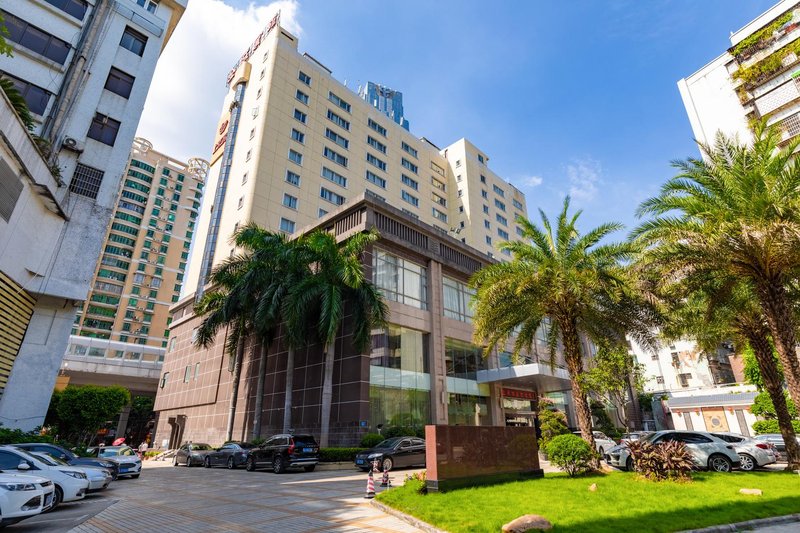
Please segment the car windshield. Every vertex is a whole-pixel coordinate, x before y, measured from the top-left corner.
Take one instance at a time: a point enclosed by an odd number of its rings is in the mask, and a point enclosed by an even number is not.
[[[316,442],[313,436],[307,435],[296,435],[292,437],[292,438],[296,446],[316,446]]]
[[[645,442],[651,442],[657,437],[661,435],[657,433],[656,433],[652,433],[640,438],[639,440]]]
[[[191,450],[194,451],[208,451],[213,449],[210,445],[202,443],[191,444]]]
[[[394,438],[386,439],[374,447],[377,448],[384,449],[391,448],[395,447],[397,443],[403,439],[402,437],[396,437]]]
[[[51,466],[58,466],[67,465],[69,464],[55,457],[54,457],[47,453],[42,452],[33,454],[43,462]]]

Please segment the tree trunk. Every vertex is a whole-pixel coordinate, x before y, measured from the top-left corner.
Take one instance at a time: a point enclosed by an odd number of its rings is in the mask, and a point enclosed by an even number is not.
[[[797,442],[786,400],[783,389],[782,382],[773,358],[772,349],[765,331],[759,332],[751,329],[747,333],[747,338],[753,351],[766,389],[773,403],[778,421],[780,431],[785,443],[788,460],[787,470],[794,470],[800,468],[800,446]]]
[[[254,404],[254,419],[251,440],[258,438],[261,434],[262,415],[265,378],[267,356],[268,348],[264,339],[261,339],[261,345],[258,372],[256,396]]]
[[[787,301],[787,297],[783,286],[777,283],[761,282],[758,287],[758,292],[776,350],[782,365],[784,375],[790,395],[796,405],[800,406],[800,365],[796,350],[796,341],[793,316]]]
[[[334,368],[335,348],[335,341],[332,343],[326,343],[324,347],[324,370],[321,411],[321,424],[320,447],[328,447],[329,443],[329,437],[330,419],[332,404],[333,372]]]
[[[583,371],[583,362],[578,329],[574,320],[567,320],[561,327],[564,346],[564,355],[570,377],[572,394],[582,438],[589,444],[592,451],[597,452],[596,445],[592,430],[592,418],[590,406],[585,393],[580,383],[580,376]],[[599,462],[596,458],[593,462],[594,468],[599,468]]]
[[[283,428],[283,432],[288,433],[292,425],[293,381],[294,365],[295,351],[293,347],[288,347],[287,357],[285,393]]]
[[[233,374],[231,385],[231,394],[229,412],[226,433],[226,441],[232,440],[232,436],[238,396],[238,392],[244,349],[244,333],[241,332],[237,341],[235,362],[234,363]]]

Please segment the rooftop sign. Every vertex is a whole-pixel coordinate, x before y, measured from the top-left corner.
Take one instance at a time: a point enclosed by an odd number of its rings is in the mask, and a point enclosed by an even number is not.
[[[233,79],[238,68],[242,62],[248,60],[253,54],[273,28],[274,28],[279,24],[280,16],[280,10],[268,24],[266,28],[260,33],[248,49],[245,51],[237,62],[228,73],[226,84],[229,86]]]

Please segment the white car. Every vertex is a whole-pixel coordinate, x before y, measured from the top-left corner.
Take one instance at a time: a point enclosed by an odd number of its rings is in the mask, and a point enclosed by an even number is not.
[[[618,444],[602,432],[598,431],[592,431],[595,441],[596,450],[602,458],[607,451],[616,446]],[[581,432],[579,431],[573,433],[578,436],[581,436]]]
[[[119,472],[118,477],[124,477],[128,476],[134,479],[140,477],[142,466],[142,461],[134,450],[128,446],[124,445],[118,446],[91,447],[86,451],[99,458],[115,461],[119,464]]]
[[[739,456],[732,445],[707,432],[695,431],[668,430],[651,433],[639,441],[655,444],[672,441],[683,442],[690,453],[696,468],[722,472],[729,472],[735,468],[740,467],[741,461]],[[608,464],[615,467],[633,470],[634,464],[627,444],[622,444],[607,451],[605,457]]]
[[[52,466],[26,451],[9,445],[0,446],[0,470],[6,473],[25,474],[31,474],[51,480],[55,486],[53,508],[62,502],[73,501],[83,499],[87,492],[89,484],[86,474],[71,466]]]
[[[39,514],[52,506],[54,497],[54,485],[50,480],[37,476],[4,473],[0,473],[0,528]]]
[[[76,470],[82,472],[86,475],[89,482],[88,493],[101,491],[107,488],[112,480],[112,476],[107,470],[96,467],[79,466],[71,465],[60,459],[55,458],[47,453],[37,452],[31,453],[50,466],[65,467],[71,470]]]
[[[755,439],[734,433],[726,432],[715,432],[711,434],[733,445],[735,450],[739,456],[741,461],[740,469],[744,471],[751,471],[763,466],[777,462],[777,456],[774,448],[769,443],[761,442]]]

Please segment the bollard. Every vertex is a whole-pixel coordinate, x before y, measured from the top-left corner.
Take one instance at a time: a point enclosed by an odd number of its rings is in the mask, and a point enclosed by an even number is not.
[[[372,470],[369,470],[368,477],[366,493],[364,497],[367,499],[371,499],[374,498],[375,494],[374,482]]]
[[[380,486],[383,487],[388,487],[390,486],[389,475],[389,471],[385,468],[384,468],[382,476],[382,480]]]

